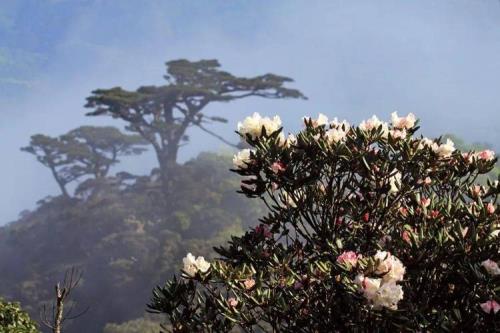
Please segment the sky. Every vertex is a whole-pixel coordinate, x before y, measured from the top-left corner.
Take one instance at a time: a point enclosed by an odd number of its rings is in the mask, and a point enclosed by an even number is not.
[[[225,104],[210,104],[205,113],[227,117],[230,124],[213,126],[213,130],[236,142],[235,130],[237,121],[254,112],[282,117],[286,133],[299,130],[301,116],[322,113],[356,123],[375,114],[387,120],[395,109],[401,114],[414,113],[421,119],[422,133],[431,137],[452,132],[471,142],[487,142],[500,149],[500,56],[500,0],[403,1],[293,1],[237,0],[233,1],[77,0],[13,0],[0,3],[0,150],[5,162],[0,164],[0,225],[15,220],[21,211],[35,208],[37,201],[49,195],[58,195],[58,189],[49,172],[30,155],[19,151],[33,134],[59,135],[84,124],[124,126],[122,122],[104,117],[85,117],[85,99],[93,89],[120,86],[132,90],[142,85],[163,84],[164,61],[182,58],[193,60],[217,58],[224,69],[236,75],[251,76],[270,72],[291,77],[296,81],[290,87],[298,88],[309,97],[308,101],[248,99]],[[227,149],[223,144],[203,133],[189,132],[193,143],[182,150],[180,160],[185,161],[201,151]],[[150,153],[133,160],[124,160],[116,169],[144,175],[157,164]]]

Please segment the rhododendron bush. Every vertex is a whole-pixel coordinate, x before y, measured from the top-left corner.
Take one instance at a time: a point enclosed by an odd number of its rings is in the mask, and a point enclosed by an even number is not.
[[[187,256],[180,276],[155,289],[149,311],[165,313],[174,332],[225,331],[237,330],[251,332],[435,331],[500,330],[500,253],[498,196],[500,189],[498,180],[488,181],[487,185],[476,185],[478,175],[489,173],[497,159],[492,151],[462,152],[456,150],[452,141],[431,140],[417,135],[418,121],[412,113],[402,118],[394,112],[389,124],[374,116],[356,126],[320,115],[316,120],[305,116],[303,129],[296,135],[284,135],[279,117],[269,118],[255,114],[238,124],[238,134],[251,147],[234,155],[234,171],[242,176],[241,194],[264,201],[269,209],[268,215],[260,218],[258,225],[240,237],[233,237],[227,246],[216,248],[219,258],[210,262],[201,257]]]

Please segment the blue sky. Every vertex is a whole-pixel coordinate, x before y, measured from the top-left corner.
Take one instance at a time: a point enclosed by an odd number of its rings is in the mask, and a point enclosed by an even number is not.
[[[85,118],[84,101],[92,89],[118,86],[133,89],[141,85],[161,84],[165,61],[180,58],[218,58],[225,69],[239,75],[255,75],[271,72],[295,78],[293,86],[300,89],[309,97],[309,101],[246,100],[228,104],[212,104],[206,112],[226,116],[231,122],[214,128],[230,139],[238,120],[255,111],[270,115],[279,113],[287,131],[298,130],[301,116],[322,113],[356,122],[373,114],[386,119],[394,109],[403,114],[412,112],[421,118],[424,134],[434,136],[447,132],[455,133],[470,141],[486,141],[500,149],[499,120],[500,116],[500,1],[304,1],[199,1],[25,0],[11,0],[0,3],[0,149],[7,162],[0,165],[0,224],[14,220],[21,210],[34,207],[36,200],[58,192],[49,172],[18,148],[28,143],[30,135],[37,133],[57,135],[84,124],[104,125],[121,123],[105,118]],[[185,160],[203,150],[216,150],[224,148],[219,142],[197,132],[191,132],[193,143],[182,151],[181,158]],[[150,153],[134,161],[125,161],[117,168],[144,174],[156,164]]]

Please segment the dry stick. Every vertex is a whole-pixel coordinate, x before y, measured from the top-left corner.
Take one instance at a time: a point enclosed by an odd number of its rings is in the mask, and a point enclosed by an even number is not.
[[[74,319],[84,314],[90,308],[86,308],[85,310],[74,316],[69,316],[73,309],[73,304],[67,314],[64,316],[64,305],[66,301],[68,301],[72,290],[77,287],[82,277],[82,273],[75,268],[65,271],[65,276],[62,285],[58,282],[55,286],[56,299],[52,305],[52,309],[50,319],[47,313],[47,309],[45,304],[40,313],[42,323],[47,327],[52,330],[53,333],[62,333],[62,326],[65,321]]]

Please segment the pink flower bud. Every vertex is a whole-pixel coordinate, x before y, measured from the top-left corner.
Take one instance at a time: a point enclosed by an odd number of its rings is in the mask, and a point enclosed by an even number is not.
[[[430,218],[435,219],[439,217],[440,213],[438,210],[432,210],[430,213]]]
[[[496,209],[495,205],[491,204],[493,203],[488,203],[486,207],[486,209],[488,213],[488,214],[492,214],[494,213]]]
[[[345,251],[340,255],[338,256],[336,261],[341,264],[349,264],[352,266],[356,266],[358,258],[358,256],[355,252],[351,251]]]
[[[431,199],[429,198],[425,198],[425,197],[420,200],[421,207],[422,206],[424,208],[428,207],[430,205],[431,201]]]
[[[370,218],[370,215],[367,211],[363,216],[363,220],[364,222],[368,222]]]
[[[478,155],[479,158],[486,161],[490,161],[494,159],[495,157],[495,153],[491,150],[486,150],[479,152]]]
[[[477,185],[476,185],[472,188],[472,193],[474,197],[479,197],[481,193],[481,186]]]
[[[489,300],[484,303],[480,304],[481,307],[484,312],[489,314],[493,312],[495,315],[499,310],[500,312],[500,304],[499,304],[494,300]]]
[[[252,278],[247,278],[243,283],[246,290],[248,290],[252,289],[255,285],[256,283],[254,279]]]
[[[404,216],[405,218],[408,214],[408,209],[405,207],[401,207],[399,210],[400,214]]]
[[[227,300],[229,306],[232,308],[236,307],[238,304],[238,300],[236,300],[236,299],[232,297]]]
[[[266,238],[270,238],[272,237],[272,233],[269,231],[269,227],[266,225],[261,224],[255,228],[255,232],[259,234],[261,234]]]
[[[279,162],[275,162],[271,165],[271,169],[275,174],[285,171],[286,168],[284,164],[283,163],[278,161]]]
[[[410,234],[407,230],[404,230],[402,233],[402,239],[406,242],[410,244],[411,243]]]

